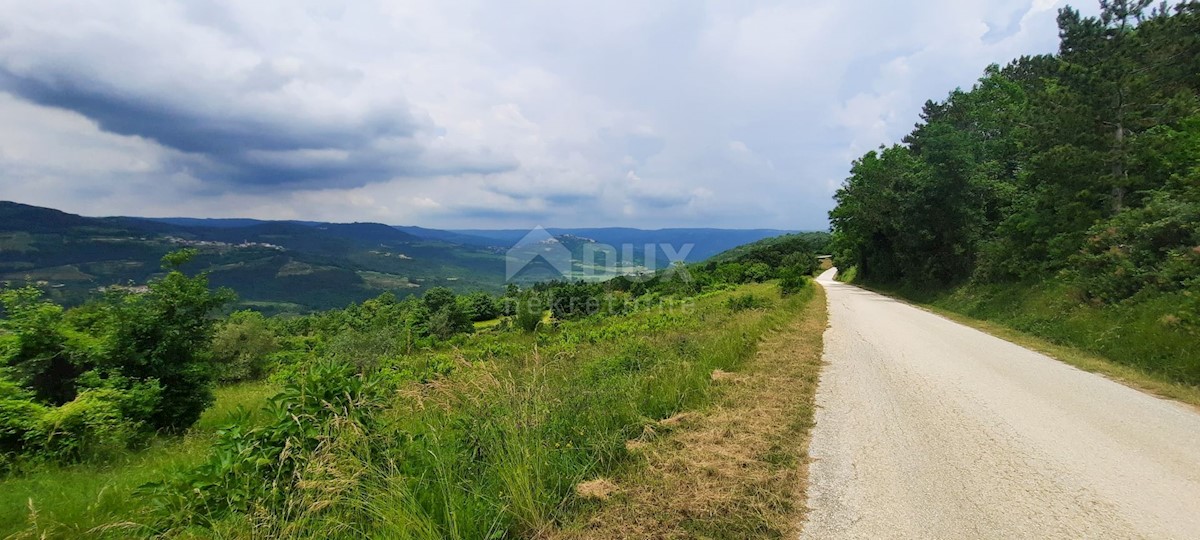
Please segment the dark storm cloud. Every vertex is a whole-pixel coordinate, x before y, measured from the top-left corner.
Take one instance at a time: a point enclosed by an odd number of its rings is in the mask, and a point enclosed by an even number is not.
[[[359,147],[378,137],[411,137],[416,131],[415,122],[409,117],[394,113],[360,124],[331,127],[307,125],[298,119],[282,125],[279,119],[266,120],[258,118],[207,114],[184,108],[166,101],[125,94],[120,90],[91,81],[79,81],[64,77],[22,77],[0,67],[0,78],[8,89],[36,103],[76,111],[96,121],[104,130],[118,134],[142,136],[183,152],[222,155],[234,154],[248,149],[267,150],[288,150],[321,148],[342,149]]]
[[[94,121],[104,131],[121,135],[142,137],[185,154],[178,165],[205,180],[252,189],[305,188],[348,188],[405,176],[427,176],[441,174],[483,174],[513,170],[518,164],[501,156],[482,155],[448,160],[428,160],[416,136],[423,127],[408,111],[392,108],[379,111],[363,120],[318,121],[304,117],[302,110],[289,117],[241,114],[208,106],[203,95],[187,101],[195,106],[181,105],[177,96],[139,96],[106,84],[59,75],[22,76],[0,66],[0,88],[40,105],[72,110]]]

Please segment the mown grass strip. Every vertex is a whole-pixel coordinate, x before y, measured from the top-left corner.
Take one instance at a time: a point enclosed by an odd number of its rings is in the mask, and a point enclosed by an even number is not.
[[[824,291],[814,286],[777,312],[772,332],[761,340],[753,357],[734,371],[717,370],[709,374],[719,393],[711,406],[660,421],[648,432],[625,443],[638,458],[600,486],[589,486],[592,507],[550,537],[568,539],[683,538],[793,538],[803,517],[808,433],[813,423],[813,402],[821,364],[822,338],[827,321]]]

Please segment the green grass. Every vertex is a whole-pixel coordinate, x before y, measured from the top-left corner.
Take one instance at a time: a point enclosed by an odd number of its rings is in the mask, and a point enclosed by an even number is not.
[[[480,321],[473,323],[474,327],[477,331],[482,330],[498,327],[502,322],[503,318],[498,317],[493,319],[482,321]]]
[[[266,398],[277,390],[267,382],[231,386],[217,389],[217,403],[205,412],[195,428],[183,437],[157,439],[146,449],[134,451],[108,463],[67,466],[49,466],[0,481],[0,538],[49,536],[67,538],[83,536],[93,529],[127,522],[138,514],[142,503],[132,495],[137,487],[148,482],[159,480],[169,471],[196,465],[204,458],[213,439],[215,429],[228,423],[238,406],[254,411],[260,409]],[[110,531],[110,536],[119,537],[129,530],[118,526]]]
[[[341,538],[502,538],[539,536],[571,518],[588,505],[574,494],[578,483],[637,465],[625,442],[652,433],[663,419],[706,407],[714,397],[713,370],[735,371],[753,355],[763,334],[792,320],[810,294],[781,298],[777,285],[768,283],[705,294],[679,308],[651,307],[625,315],[556,322],[534,335],[517,332],[483,332],[466,337],[451,350],[424,351],[393,359],[397,372],[417,374],[388,396],[380,413],[386,420],[370,431],[355,430],[353,422],[334,420],[313,436],[321,439],[300,462],[308,464],[278,487],[284,494],[281,504],[209,516],[203,508],[174,507],[167,535],[239,537],[259,536]],[[218,401],[186,438],[160,440],[150,448],[104,465],[46,468],[0,482],[0,533],[63,538],[133,535],[146,529],[123,528],[126,522],[148,523],[147,501],[134,495],[137,486],[164,478],[168,472],[201,464],[214,440],[214,429],[232,419],[238,404],[253,407],[274,390],[264,384],[222,388]],[[752,309],[730,309],[728,299],[737,296],[764,299]],[[273,420],[257,416],[252,421],[268,426]],[[32,497],[34,513],[25,503]]]
[[[701,298],[690,313],[646,311],[623,317],[596,318],[560,323],[559,331],[538,336],[537,350],[454,374],[430,400],[440,407],[401,405],[395,411],[398,431],[422,444],[395,446],[391,450],[402,468],[372,482],[378,485],[361,504],[377,513],[377,522],[364,533],[370,537],[483,538],[499,535],[538,536],[570,516],[583,504],[574,497],[574,485],[630,463],[625,441],[639,437],[659,420],[705,405],[709,399],[713,369],[733,370],[752,355],[762,333],[787,321],[799,301],[772,302],[772,308],[734,311],[727,307],[728,292]],[[774,284],[742,286],[736,294],[767,298],[780,296]],[[361,521],[352,515],[336,517],[340,524]]]

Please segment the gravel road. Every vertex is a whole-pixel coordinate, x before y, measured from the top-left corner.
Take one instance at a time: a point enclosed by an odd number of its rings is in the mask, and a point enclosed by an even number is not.
[[[810,446],[809,511],[801,538],[1157,538],[1200,539],[1200,413],[1188,406],[1156,398],[892,299],[832,280],[832,270],[818,278],[829,294],[830,325],[825,334],[825,365],[816,398],[818,409]]]

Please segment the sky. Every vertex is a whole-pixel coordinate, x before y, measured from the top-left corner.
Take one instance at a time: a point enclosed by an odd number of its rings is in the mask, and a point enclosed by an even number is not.
[[[911,129],[924,102],[973,85],[988,64],[1057,50],[1056,11],[1063,3],[1044,0],[675,1],[560,1],[316,2],[304,0],[80,2],[0,0],[0,198],[88,215],[231,217],[375,222],[443,228],[589,227],[594,226],[825,229],[833,195],[858,155],[898,140]]]

